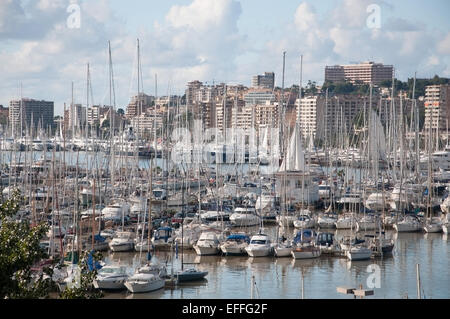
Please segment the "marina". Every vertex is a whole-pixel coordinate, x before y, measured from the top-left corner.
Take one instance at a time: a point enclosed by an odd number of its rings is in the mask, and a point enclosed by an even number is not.
[[[54,3],[11,0],[0,6],[0,35],[7,45],[0,53],[5,75],[0,115],[0,299],[184,299],[183,315],[218,313],[224,309],[194,304],[205,299],[394,299],[450,299],[450,128],[450,79],[448,75],[449,32],[433,24],[446,21],[414,6],[377,4],[357,4],[343,0],[326,6],[307,0],[276,7],[263,0],[256,6],[240,0],[192,0],[163,5],[139,1],[140,15],[133,16],[133,5],[115,1],[71,1],[67,9],[61,0]],[[33,32],[19,30],[38,21],[47,23]],[[428,8],[445,13],[442,2]],[[243,304],[235,303],[232,310],[242,314]],[[238,24],[241,14],[254,17]],[[419,32],[412,39],[409,31]]]
[[[395,249],[391,257],[373,259],[362,261],[350,261],[345,258],[331,257],[324,255],[317,259],[295,260],[290,257],[283,258],[267,257],[253,258],[246,256],[197,256],[194,251],[187,252],[184,257],[185,261],[196,264],[199,269],[208,271],[208,276],[204,281],[180,284],[174,287],[166,287],[166,289],[145,294],[131,294],[125,290],[118,292],[105,292],[105,298],[151,299],[172,298],[205,299],[213,295],[218,299],[248,299],[251,295],[251,279],[254,275],[259,294],[254,297],[269,299],[299,299],[302,295],[302,273],[304,282],[304,299],[347,299],[351,297],[337,293],[336,287],[343,286],[357,287],[361,284],[367,288],[366,280],[371,273],[367,272],[367,266],[374,264],[380,266],[380,288],[374,288],[374,295],[368,298],[393,299],[416,298],[416,271],[415,264],[420,263],[423,296],[429,299],[446,299],[450,297],[448,288],[450,284],[449,277],[450,241],[446,235],[440,234],[406,233],[395,236]],[[106,254],[105,259],[112,262],[119,262],[131,268],[138,261],[139,255],[135,253]],[[158,252],[152,257],[163,263],[167,260],[169,265],[173,262],[166,252]],[[180,263],[180,255],[174,262],[175,269]]]
[[[188,180],[180,169],[183,165],[172,165],[171,173],[165,174],[168,161],[164,158],[117,155],[116,162],[126,164],[111,176],[108,166],[109,153],[98,151],[43,151],[2,152],[3,182],[3,196],[12,196],[13,186],[25,194],[25,201],[16,218],[37,222],[46,217],[51,228],[41,246],[56,260],[63,254],[67,270],[84,248],[102,251],[101,269],[121,276],[121,284],[114,287],[104,281],[109,277],[100,277],[93,287],[103,290],[104,298],[148,298],[152,299],[207,298],[214,294],[215,298],[275,298],[284,299],[309,298],[349,298],[335,290],[340,287],[370,285],[371,267],[379,267],[379,279],[372,298],[415,298],[416,278],[415,271],[417,263],[421,266],[422,298],[448,298],[448,267],[449,257],[448,224],[445,200],[448,189],[442,181],[435,184],[436,193],[443,198],[433,211],[432,224],[426,221],[426,194],[417,197],[418,201],[414,207],[407,200],[403,202],[390,181],[382,181],[381,193],[371,192],[364,180],[370,169],[346,166],[315,166],[311,184],[332,186],[310,189],[317,197],[291,198],[297,205],[285,205],[275,174],[255,172],[252,164],[209,164],[199,170],[194,164]],[[340,171],[347,179],[340,180],[338,173],[333,184],[326,177]],[[70,275],[63,271],[59,280],[63,290]],[[392,208],[403,203],[405,208],[401,211]],[[149,216],[152,223],[151,233],[147,232]],[[155,271],[140,273],[143,266]],[[354,191],[344,191],[346,182]],[[160,168],[149,175],[151,166]],[[217,180],[216,169],[224,175]],[[78,193],[78,204],[71,198]],[[113,189],[112,178],[118,179]],[[48,179],[57,171],[56,179]],[[76,172],[71,178],[62,178]],[[379,169],[387,175],[389,170]],[[119,175],[130,176],[123,180]]]

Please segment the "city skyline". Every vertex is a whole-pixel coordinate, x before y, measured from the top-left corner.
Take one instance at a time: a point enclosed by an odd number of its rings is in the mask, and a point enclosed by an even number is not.
[[[344,64],[367,61],[394,65],[397,79],[405,80],[417,71],[417,77],[450,76],[450,23],[444,19],[450,5],[446,2],[435,0],[432,4],[391,1],[285,1],[282,7],[271,1],[203,0],[181,0],[155,4],[137,0],[127,5],[115,0],[75,1],[80,7],[80,28],[68,28],[67,21],[71,13],[66,11],[71,1],[26,1],[11,0],[0,3],[0,37],[2,41],[0,56],[3,85],[0,89],[0,104],[7,105],[10,100],[20,97],[20,82],[23,97],[55,101],[55,115],[63,115],[63,102],[70,103],[71,81],[75,86],[75,103],[86,104],[86,63],[90,63],[92,68],[93,104],[109,104],[107,42],[111,41],[114,67],[117,108],[125,108],[131,97],[136,94],[136,38],[140,39],[143,76],[143,92],[154,95],[154,74],[158,73],[158,95],[183,94],[188,81],[238,83],[250,87],[253,76],[267,72],[275,72],[275,86],[281,86],[282,52],[286,51],[286,87],[299,83],[300,65],[300,54],[303,54],[303,86],[310,80],[323,84],[325,65]],[[367,8],[373,4],[379,5],[380,13],[380,28],[373,28],[367,21],[372,12]]]

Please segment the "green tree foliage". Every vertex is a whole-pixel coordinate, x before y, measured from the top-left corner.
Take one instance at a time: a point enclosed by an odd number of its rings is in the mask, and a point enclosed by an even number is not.
[[[316,82],[314,81],[309,80],[307,85],[305,89],[304,88],[305,94],[310,94],[315,95],[318,91],[317,87],[316,86]]]
[[[20,196],[17,191],[10,199],[2,201],[0,208],[0,298],[47,298],[51,285],[51,281],[47,276],[52,273],[49,268],[45,268],[43,272],[37,277],[33,277],[31,269],[34,264],[47,257],[46,253],[40,246],[40,241],[44,236],[49,227],[44,224],[40,224],[33,227],[26,221],[16,221],[14,218],[19,209]]]
[[[446,84],[450,83],[450,78],[442,78],[436,75],[430,79],[416,79],[415,90],[415,98],[425,95],[425,87],[429,85],[435,85]],[[394,79],[394,88],[396,91],[400,90],[407,91],[408,96],[412,96],[414,85],[414,78],[408,78],[407,82],[403,82],[397,79]],[[392,81],[388,80],[380,83],[380,86],[390,88],[392,87]]]
[[[15,217],[19,209],[22,200],[19,192],[15,192],[10,199],[3,199],[0,208],[0,299],[33,299],[50,298],[50,292],[56,288],[56,283],[52,281],[53,269],[61,266],[48,259],[48,255],[39,245],[48,230],[48,225],[44,223],[37,225],[32,225],[26,220],[17,221]],[[89,299],[102,297],[101,292],[95,291],[91,286],[97,272],[88,270],[86,253],[80,262],[80,279],[78,284],[64,290],[59,297],[63,299]],[[98,254],[94,254],[92,258],[96,261],[102,257]]]
[[[75,276],[70,285],[60,293],[60,299],[98,299],[103,297],[103,293],[95,289],[92,284],[97,274],[97,270],[90,271],[87,263],[89,256],[89,252],[84,252],[79,264],[80,271],[79,276]],[[93,254],[93,258],[94,262],[101,259],[101,254],[97,252]]]
[[[367,84],[361,82],[357,82],[354,84],[348,81],[333,82],[329,81],[325,81],[322,87],[321,92],[325,94],[328,88],[328,94],[352,94],[367,95],[369,94],[370,86]],[[376,94],[376,88],[373,88],[373,93]]]

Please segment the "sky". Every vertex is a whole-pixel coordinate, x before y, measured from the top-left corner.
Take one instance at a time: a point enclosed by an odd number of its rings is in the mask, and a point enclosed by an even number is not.
[[[90,64],[93,103],[109,105],[108,56],[108,40],[111,42],[117,108],[125,108],[131,96],[137,92],[137,39],[140,39],[143,88],[144,93],[155,95],[157,74],[157,95],[183,94],[188,81],[197,80],[210,84],[222,82],[250,86],[252,75],[275,72],[276,86],[281,86],[283,53],[286,53],[285,87],[300,83],[300,56],[303,55],[303,86],[310,80],[323,84],[325,66],[370,61],[394,65],[397,79],[405,80],[412,77],[416,71],[419,79],[436,75],[450,77],[450,0],[413,1],[409,0],[303,0],[149,0],[0,0],[0,104],[7,106],[10,100],[21,97],[55,101],[55,115],[63,113],[64,103],[70,104],[72,81],[74,85],[74,102],[86,104],[86,64]]]

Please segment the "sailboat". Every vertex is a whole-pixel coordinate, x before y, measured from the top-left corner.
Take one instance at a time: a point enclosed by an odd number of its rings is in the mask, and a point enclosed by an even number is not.
[[[300,213],[297,218],[293,223],[294,227],[297,228],[301,228],[305,229],[309,228],[313,228],[317,225],[315,219],[311,216],[311,212],[308,210],[304,209],[300,211]]]
[[[443,231],[443,225],[441,219],[438,217],[432,217],[428,219],[424,227],[423,228],[425,232],[430,233],[439,233]]]
[[[277,237],[277,241],[274,246],[273,248],[275,257],[287,257],[291,256],[292,248],[292,244],[288,238],[284,235],[287,233],[287,226],[285,225],[282,226],[278,225]]]
[[[183,282],[203,280],[209,273],[206,271],[200,271],[194,268],[184,269],[183,253],[184,247],[183,243],[184,237],[183,230],[184,226],[181,222],[181,231],[182,229],[181,236],[181,270],[177,271],[174,275],[178,282]],[[184,188],[186,175],[183,177],[182,200],[183,198],[182,212],[182,216],[184,220],[185,214],[185,205],[184,198],[185,186]]]
[[[413,215],[406,215],[403,219],[395,223],[394,222],[393,228],[398,232],[416,232],[421,230],[423,226],[417,216]]]
[[[305,164],[304,153],[301,144],[301,140],[299,123],[297,122],[294,127],[294,131],[291,137],[285,158],[280,166],[279,171],[275,174],[276,178],[276,188],[280,191],[285,179],[287,180],[286,195],[291,204],[311,204],[317,202],[319,199],[319,195],[318,184],[314,181],[315,173],[305,170]]]
[[[293,240],[292,255],[294,259],[305,259],[316,258],[321,256],[321,251],[320,247],[316,246],[316,236],[313,230],[309,229],[300,229],[297,233]]]
[[[352,245],[345,253],[348,259],[352,261],[365,260],[370,259],[372,254],[372,250],[362,244],[355,244],[357,245]]]

